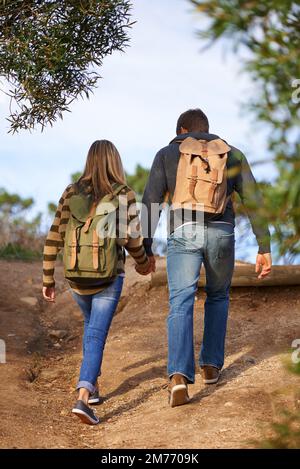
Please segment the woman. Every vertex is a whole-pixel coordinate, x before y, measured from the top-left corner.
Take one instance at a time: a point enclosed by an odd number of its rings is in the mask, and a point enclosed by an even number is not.
[[[120,208],[116,205],[116,241],[115,248],[116,256],[115,275],[105,283],[103,279],[91,278],[68,278],[73,297],[82,311],[84,319],[83,350],[83,356],[77,389],[79,393],[77,402],[72,411],[76,415],[85,423],[92,425],[98,424],[99,420],[88,404],[100,403],[97,379],[100,375],[103,353],[108,332],[121,294],[124,277],[124,246],[136,263],[136,270],[143,275],[150,273],[151,267],[143,246],[136,206],[135,194],[126,184],[124,172],[120,156],[115,146],[110,141],[102,140],[93,143],[89,150],[85,167],[83,174],[77,182],[68,186],[60,199],[53,223],[47,236],[44,249],[43,272],[43,295],[46,301],[53,302],[55,298],[54,268],[57,255],[60,249],[70,244],[64,242],[68,235],[73,216],[74,199],[79,196],[80,200],[88,200],[91,208],[89,214],[94,214],[101,201],[108,196],[112,199],[118,193],[126,199],[126,222],[124,231],[124,218],[122,210],[122,222],[118,223]],[[84,226],[90,222],[90,215]],[[125,234],[120,235],[121,227]],[[75,257],[79,251],[75,248]]]

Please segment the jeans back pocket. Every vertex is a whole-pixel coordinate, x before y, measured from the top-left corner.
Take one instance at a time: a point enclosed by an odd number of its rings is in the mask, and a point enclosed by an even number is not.
[[[218,245],[218,258],[220,259],[224,259],[228,258],[232,256],[234,252],[235,240],[235,236],[234,231],[233,233],[227,234],[220,234],[217,239]]]

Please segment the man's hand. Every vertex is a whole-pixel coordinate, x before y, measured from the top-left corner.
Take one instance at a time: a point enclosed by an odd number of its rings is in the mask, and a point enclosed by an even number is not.
[[[144,266],[137,264],[135,265],[135,269],[139,274],[143,275],[147,275],[151,273],[151,272],[155,272],[155,260],[154,256],[150,256],[148,259],[148,264],[146,265],[146,269]]]
[[[271,272],[272,262],[271,253],[265,253],[263,254],[257,254],[255,272],[259,274],[257,279],[261,279],[267,276]]]
[[[51,302],[55,302],[55,287],[43,287],[42,291],[43,295],[43,297],[46,301]]]
[[[156,261],[154,256],[149,256],[149,258],[148,256],[151,267],[151,271],[154,272],[156,271]]]
[[[151,273],[152,272],[150,263],[147,263],[146,268],[145,267],[138,264],[135,265],[135,271],[141,275],[147,275]]]

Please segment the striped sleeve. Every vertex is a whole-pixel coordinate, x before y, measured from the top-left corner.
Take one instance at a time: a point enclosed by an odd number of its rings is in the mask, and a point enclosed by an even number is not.
[[[64,237],[70,213],[69,206],[69,198],[73,195],[74,191],[73,186],[69,185],[64,192],[61,197],[58,204],[54,219],[45,241],[43,255],[43,286],[50,287],[55,287],[54,274],[55,264],[58,253],[64,247]]]
[[[141,232],[139,213],[137,206],[135,193],[130,188],[126,188],[120,193],[119,200],[119,207],[117,224],[117,229],[118,243],[124,246],[127,251],[135,261],[138,264],[147,267],[149,261],[144,248]]]

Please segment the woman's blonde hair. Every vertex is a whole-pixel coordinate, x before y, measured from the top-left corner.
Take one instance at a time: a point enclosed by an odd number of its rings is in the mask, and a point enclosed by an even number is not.
[[[82,175],[77,182],[77,186],[87,194],[92,195],[94,202],[98,202],[102,197],[113,192],[112,184],[115,183],[122,184],[126,184],[126,179],[120,155],[113,143],[107,140],[96,140],[91,146],[88,152],[87,158],[83,174]]]

